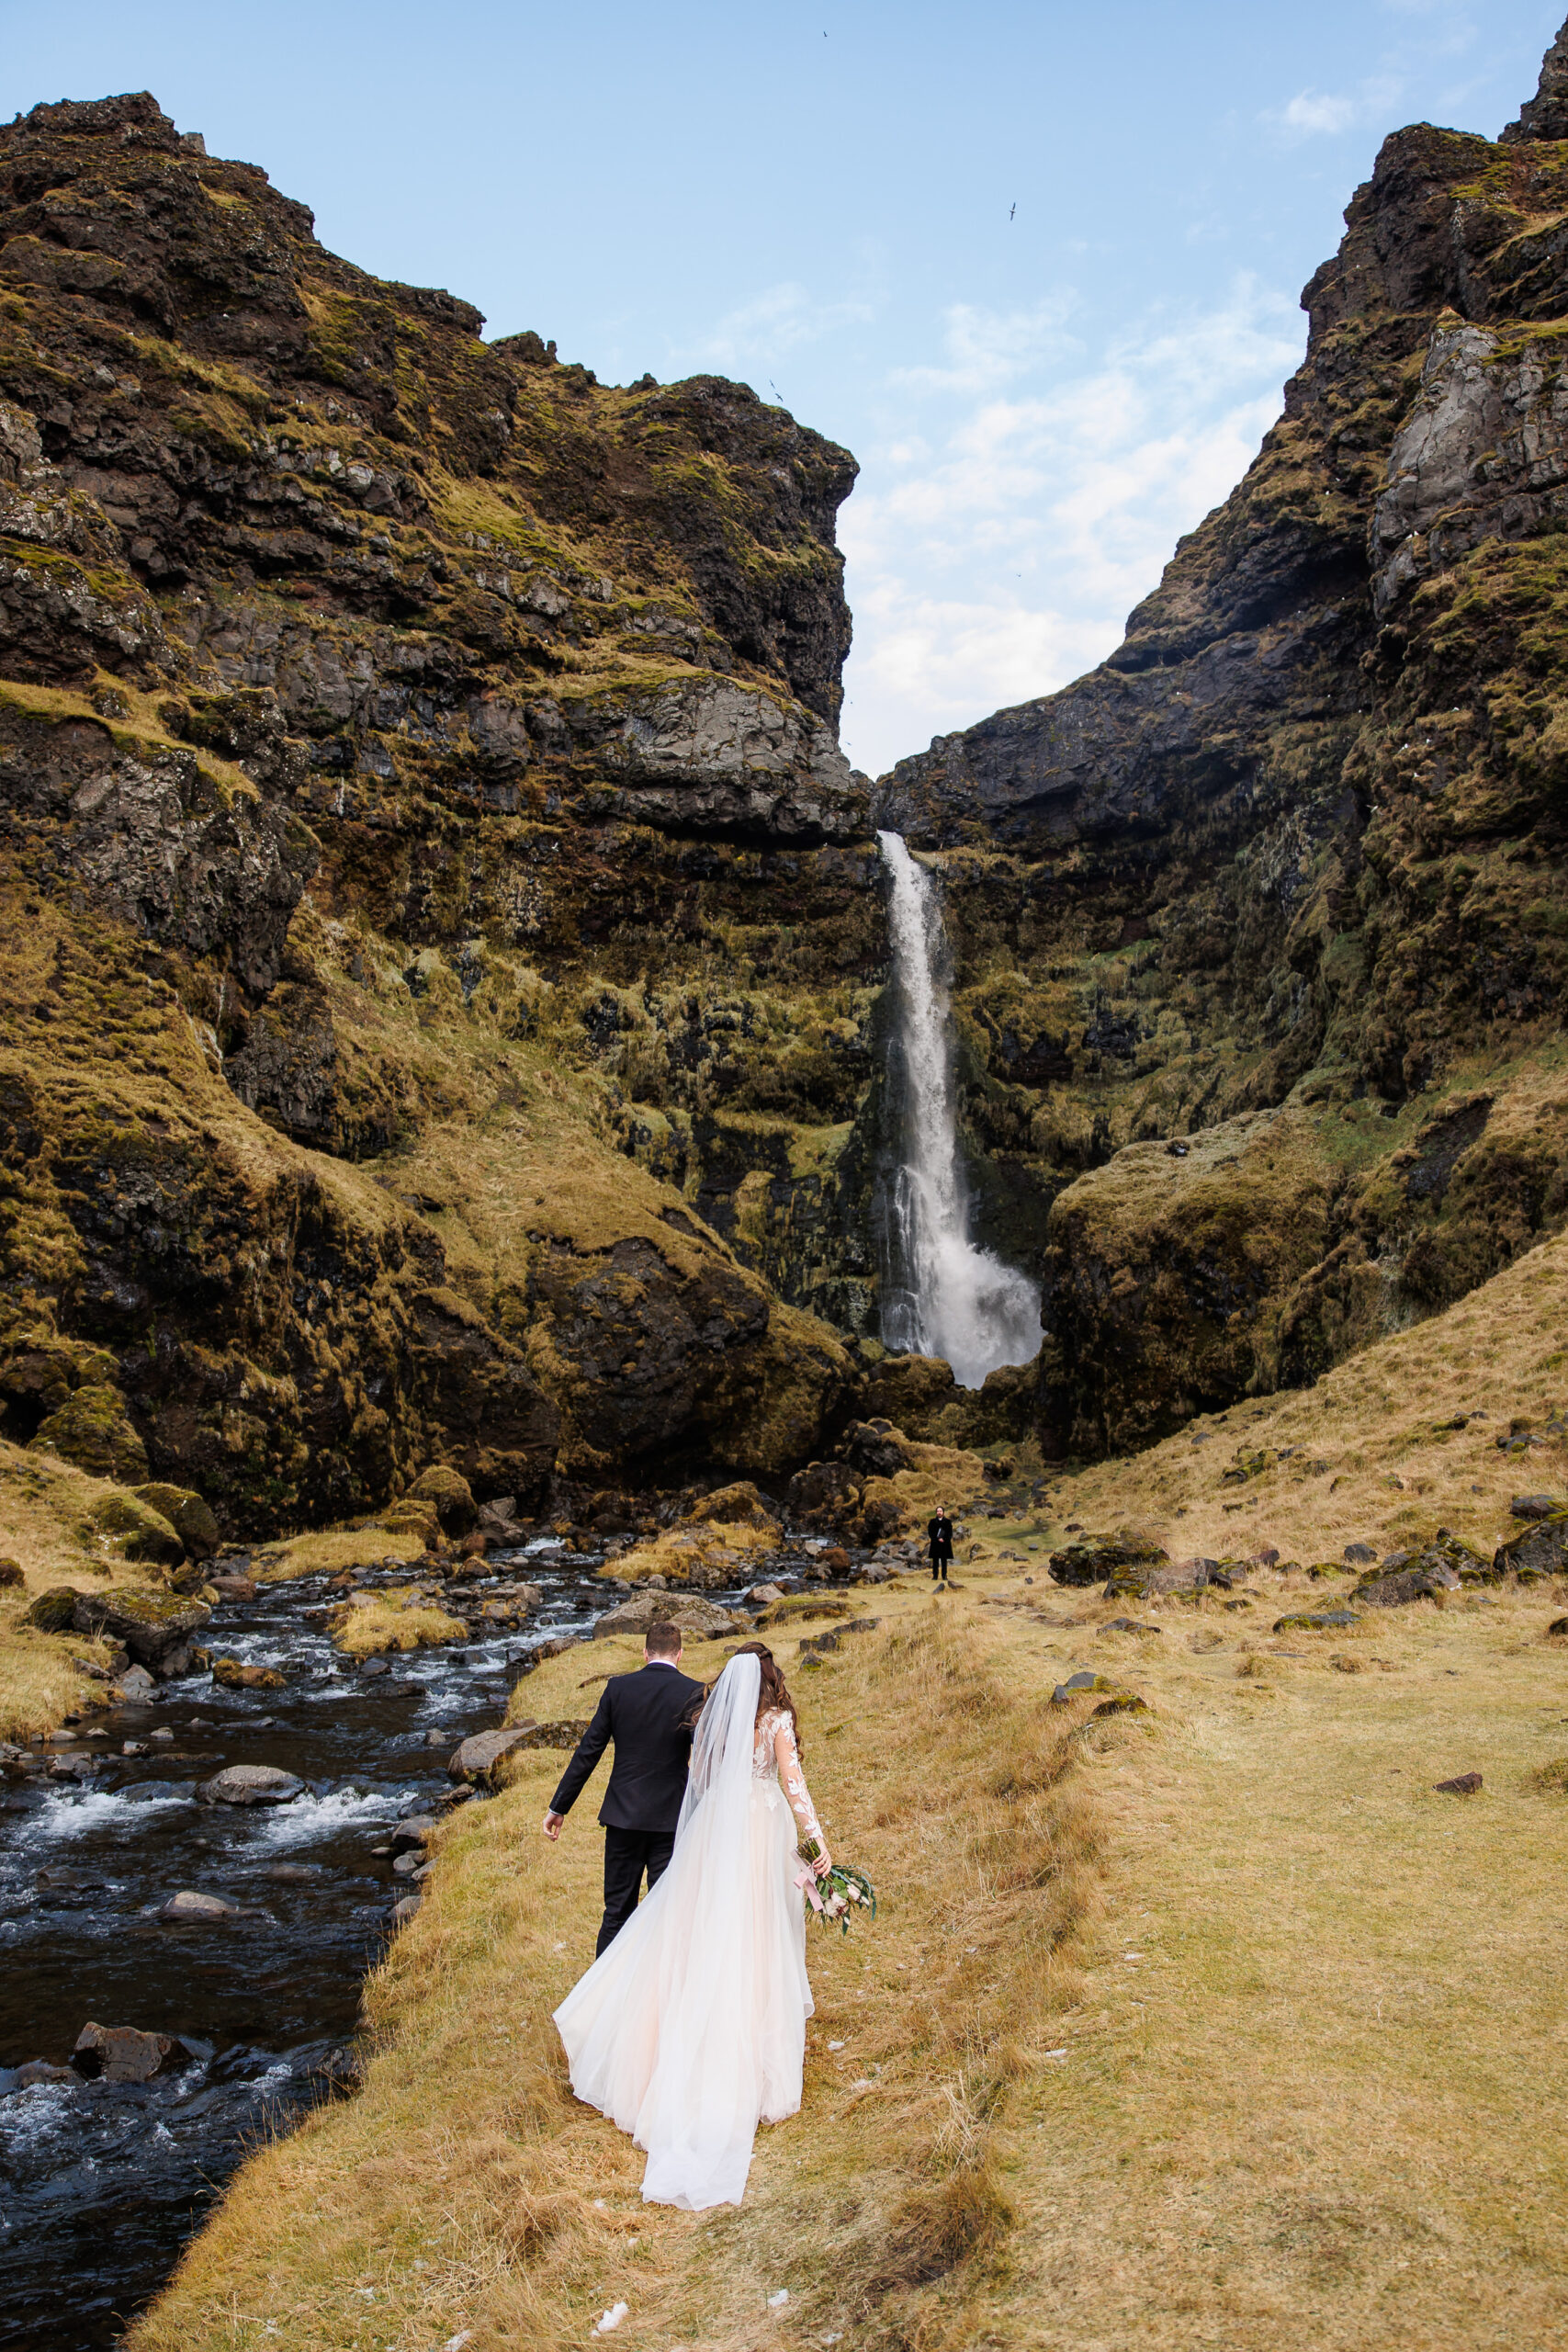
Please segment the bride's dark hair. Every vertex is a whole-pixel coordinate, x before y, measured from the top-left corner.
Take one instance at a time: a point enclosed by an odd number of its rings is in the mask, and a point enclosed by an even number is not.
[[[737,1657],[750,1655],[758,1657],[760,1668],[760,1687],[756,1721],[770,1711],[787,1714],[791,1722],[798,1752],[802,1745],[796,1710],[773,1654],[762,1642],[753,1641],[742,1645],[733,1655]],[[694,1724],[715,1686],[709,1685],[693,1713]]]
[[[741,1645],[735,1656],[754,1655],[759,1660],[761,1676],[757,1713],[757,1721],[768,1711],[788,1714],[798,1749],[800,1746],[799,1724],[795,1707],[780,1669],[770,1649],[759,1640]]]

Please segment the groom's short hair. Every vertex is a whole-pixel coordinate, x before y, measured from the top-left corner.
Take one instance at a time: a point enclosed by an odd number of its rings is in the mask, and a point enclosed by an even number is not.
[[[672,1657],[680,1654],[682,1647],[682,1635],[679,1626],[667,1621],[657,1621],[650,1623],[645,1631],[645,1651],[648,1656],[659,1657]]]

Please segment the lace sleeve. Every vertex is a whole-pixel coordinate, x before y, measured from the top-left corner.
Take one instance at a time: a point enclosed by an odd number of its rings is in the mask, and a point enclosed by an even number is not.
[[[796,1820],[801,1842],[815,1841],[819,1847],[826,1843],[806,1781],[793,1727],[788,1715],[780,1718],[773,1740],[780,1783]]]

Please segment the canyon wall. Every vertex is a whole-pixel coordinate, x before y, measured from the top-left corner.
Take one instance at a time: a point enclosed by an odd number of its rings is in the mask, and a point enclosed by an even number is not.
[[[1498,141],[1421,125],[1391,136],[1348,209],[1345,242],[1307,287],[1308,353],[1255,463],[1229,499],[1184,541],[1110,661],[1073,686],[936,742],[878,783],[874,814],[941,858],[958,955],[967,1133],[985,1189],[983,1238],[1032,1261],[1045,1286],[1039,1411],[1049,1448],[1088,1453],[1140,1444],[1240,1394],[1307,1380],[1350,1350],[1438,1309],[1529,1248],[1568,1214],[1568,1073],[1561,1051],[1568,910],[1568,40],[1558,40],[1534,102]]]
[[[375,280],[321,248],[308,213],[251,165],[211,159],[145,96],[37,107],[0,135],[0,1434],[96,1466],[198,1487],[235,1531],[336,1515],[383,1500],[432,1457],[537,1503],[553,1476],[616,1486],[705,1466],[782,1474],[810,1454],[861,1376],[854,1335],[874,1320],[868,1227],[872,1023],[885,936],[865,790],[836,742],[849,623],[833,520],[856,472],[849,454],[720,379],[606,388],[530,331],[485,344],[479,312],[446,292]]]

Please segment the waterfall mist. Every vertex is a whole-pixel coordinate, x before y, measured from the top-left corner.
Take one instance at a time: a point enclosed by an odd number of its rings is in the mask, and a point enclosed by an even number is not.
[[[968,1239],[968,1204],[958,1148],[950,1001],[946,981],[947,946],[937,890],[897,832],[881,831],[877,839],[889,878],[889,929],[903,1074],[901,1159],[887,1201],[888,1258],[881,1316],[883,1343],[891,1351],[944,1357],[962,1386],[977,1387],[997,1366],[1030,1361],[1040,1346],[1040,1292],[1027,1277]]]

